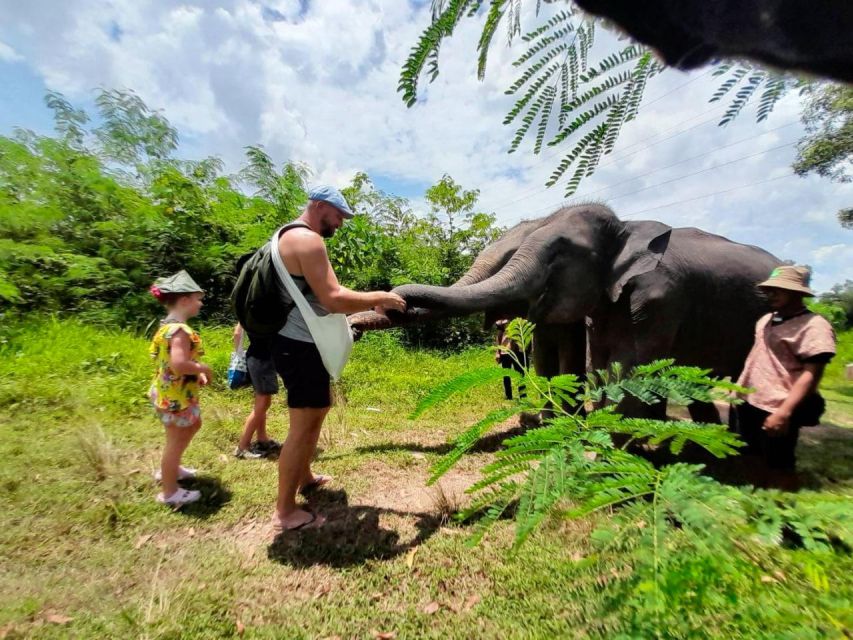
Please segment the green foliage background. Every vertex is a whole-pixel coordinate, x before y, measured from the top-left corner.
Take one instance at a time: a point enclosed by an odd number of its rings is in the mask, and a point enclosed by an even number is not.
[[[174,157],[179,134],[160,113],[151,110],[134,93],[102,90],[97,95],[98,126],[92,126],[88,115],[54,92],[46,95],[46,104],[55,112],[56,136],[44,136],[18,129],[10,136],[0,136],[0,311],[8,315],[38,312],[73,314],[87,322],[143,330],[160,312],[148,289],[155,278],[186,268],[207,292],[204,320],[228,323],[234,321],[228,303],[237,257],[262,245],[276,228],[300,215],[311,170],[296,161],[278,166],[261,146],[247,146],[245,164],[236,175],[224,175],[222,162],[214,157],[189,162]],[[479,191],[466,191],[446,175],[425,194],[431,208],[427,216],[414,215],[407,200],[378,191],[365,173],[359,173],[343,191],[358,213],[329,243],[330,255],[342,284],[357,289],[385,289],[411,282],[445,285],[452,283],[467,270],[477,253],[500,233],[493,216],[475,209]],[[448,337],[429,329],[409,329],[407,335],[411,343],[453,348],[487,339],[477,318],[454,321]]]

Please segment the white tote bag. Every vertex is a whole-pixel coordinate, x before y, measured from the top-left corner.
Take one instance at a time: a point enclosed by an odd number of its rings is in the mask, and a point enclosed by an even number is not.
[[[353,337],[345,314],[330,314],[318,317],[286,269],[281,258],[278,248],[278,241],[281,228],[272,235],[270,250],[273,264],[280,278],[303,317],[316,345],[326,369],[334,381],[339,380],[351,353],[353,345]]]

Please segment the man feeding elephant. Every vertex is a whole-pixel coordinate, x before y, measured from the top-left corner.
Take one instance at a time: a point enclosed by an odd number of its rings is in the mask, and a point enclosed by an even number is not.
[[[782,266],[773,270],[769,278],[757,285],[766,292],[772,312],[759,319],[755,330],[755,340],[738,383],[755,389],[737,409],[737,421],[739,432],[748,445],[747,453],[761,456],[766,464],[761,483],[792,490],[797,489],[798,481],[795,470],[795,452],[800,427],[817,424],[824,405],[822,398],[816,392],[825,366],[835,354],[835,337],[831,325],[822,317],[809,311],[804,305],[803,297],[815,295],[808,285],[810,275],[806,267]]]
[[[300,309],[296,306],[276,339],[273,349],[273,360],[287,390],[290,422],[290,431],[282,447],[279,462],[279,485],[275,519],[276,525],[285,530],[316,527],[323,524],[325,518],[299,508],[295,501],[297,490],[303,493],[324,483],[328,478],[312,475],[310,466],[316,447],[320,429],[331,404],[328,374],[315,343],[316,338],[308,327]],[[340,285],[329,260],[323,239],[331,237],[353,214],[341,193],[332,187],[322,185],[309,192],[309,202],[293,229],[280,235],[277,248],[286,269],[318,314],[351,312],[374,308],[381,313],[386,309],[405,310],[405,302],[396,294],[382,291],[356,292]]]

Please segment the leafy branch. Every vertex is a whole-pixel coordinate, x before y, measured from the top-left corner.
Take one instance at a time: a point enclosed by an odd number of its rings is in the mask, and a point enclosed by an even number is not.
[[[537,0],[535,12],[536,25],[523,36],[520,21],[522,0],[493,0],[486,9],[482,0],[433,0],[432,24],[424,30],[402,68],[398,90],[409,107],[416,103],[420,78],[425,73],[431,83],[439,73],[438,59],[441,44],[464,18],[484,18],[483,27],[477,45],[477,75],[480,80],[485,76],[489,51],[501,23],[505,21],[508,45],[518,36],[526,47],[512,64],[520,73],[505,93],[518,96],[504,118],[504,124],[517,124],[508,151],[514,153],[525,139],[533,137],[533,153],[538,154],[546,147],[556,147],[573,136],[572,148],[561,158],[545,185],[549,187],[562,182],[567,197],[576,192],[582,180],[594,173],[602,157],[611,153],[625,124],[636,118],[648,81],[666,68],[646,46],[631,42],[591,62],[596,26],[603,23],[579,11],[571,0],[546,2],[563,5],[551,15],[541,13],[542,3]],[[746,63],[718,63],[714,75],[724,79],[710,101],[719,101],[733,91],[732,101],[719,124],[731,123],[749,102],[757,98],[757,121],[765,120],[782,97],[791,89],[805,86],[805,81]]]

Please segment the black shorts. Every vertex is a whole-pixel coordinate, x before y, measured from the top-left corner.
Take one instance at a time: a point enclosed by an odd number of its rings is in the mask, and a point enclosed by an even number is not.
[[[275,339],[272,350],[275,369],[281,377],[287,392],[287,405],[292,408],[327,408],[331,406],[330,378],[315,344],[291,339],[278,335]]]
[[[247,366],[252,386],[256,394],[261,395],[272,395],[278,393],[279,387],[276,369],[271,356],[263,358],[254,356],[249,353],[246,358]]]
[[[795,453],[801,424],[797,421],[796,416],[792,416],[787,433],[777,436],[772,436],[762,429],[765,420],[770,414],[766,411],[753,406],[747,403],[735,406],[737,423],[736,427],[741,437],[747,445],[745,453],[762,456],[765,460],[769,468],[784,471],[794,471],[796,464]]]

